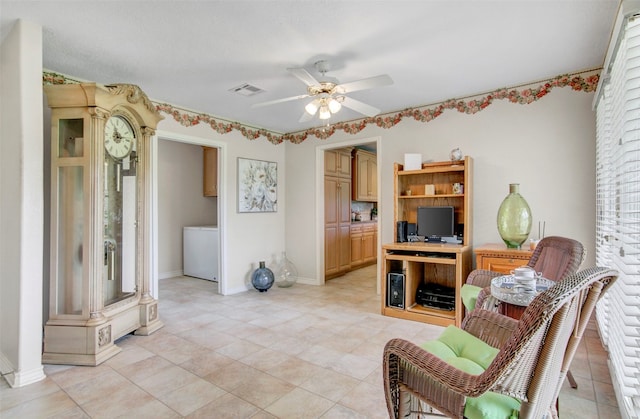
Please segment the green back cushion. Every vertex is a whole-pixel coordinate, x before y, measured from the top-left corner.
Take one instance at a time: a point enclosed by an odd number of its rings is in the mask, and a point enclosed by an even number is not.
[[[424,343],[421,347],[454,367],[471,374],[477,375],[482,373],[490,364],[498,353],[498,349],[490,346],[481,340],[465,331],[454,326],[448,326],[438,339]],[[491,392],[488,392],[477,398],[467,398],[464,415],[470,419],[491,418],[510,419],[514,410],[519,411],[520,403],[517,399]]]
[[[461,288],[461,295],[462,301],[468,311],[472,311],[475,307],[478,296],[482,288],[474,285],[468,284],[464,284]]]

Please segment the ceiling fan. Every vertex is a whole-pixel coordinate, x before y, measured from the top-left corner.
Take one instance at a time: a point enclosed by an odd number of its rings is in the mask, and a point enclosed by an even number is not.
[[[251,107],[261,107],[310,97],[314,99],[305,106],[305,111],[298,122],[305,122],[317,115],[322,120],[330,119],[331,115],[336,113],[344,106],[367,116],[372,117],[380,113],[379,109],[347,96],[347,93],[393,84],[393,80],[387,75],[381,75],[340,84],[336,80],[332,80],[325,77],[325,73],[329,70],[329,63],[325,60],[315,62],[314,66],[322,76],[320,81],[315,78],[305,68],[287,68],[291,73],[307,85],[307,93],[299,95],[255,104]]]

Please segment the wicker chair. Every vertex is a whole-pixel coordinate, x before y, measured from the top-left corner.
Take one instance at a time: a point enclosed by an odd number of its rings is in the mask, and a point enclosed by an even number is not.
[[[553,281],[557,281],[577,271],[585,256],[584,248],[581,243],[573,239],[555,236],[550,236],[542,239],[536,247],[527,265],[536,271],[542,273],[543,277]],[[477,269],[470,273],[463,288],[473,288],[470,293],[477,293],[477,300],[474,307],[490,310],[496,311],[500,301],[491,296],[490,287],[492,278],[505,274],[486,270]],[[466,289],[461,292],[466,293]]]
[[[617,271],[604,268],[590,268],[567,277],[536,297],[526,309],[519,321],[492,311],[475,309],[464,319],[461,329],[453,328],[498,349],[497,354],[479,374],[470,374],[452,366],[439,357],[412,343],[401,339],[392,339],[385,346],[383,358],[383,373],[386,401],[390,418],[401,418],[428,413],[438,413],[451,417],[477,417],[465,411],[466,405],[488,396],[507,396],[519,404],[514,416],[528,418],[558,417],[556,402],[568,368],[598,300],[617,278]]]

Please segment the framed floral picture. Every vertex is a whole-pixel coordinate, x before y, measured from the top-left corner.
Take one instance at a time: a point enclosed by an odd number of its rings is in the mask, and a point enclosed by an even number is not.
[[[238,168],[238,213],[263,212],[277,212],[277,163],[252,159],[238,158],[237,166]]]

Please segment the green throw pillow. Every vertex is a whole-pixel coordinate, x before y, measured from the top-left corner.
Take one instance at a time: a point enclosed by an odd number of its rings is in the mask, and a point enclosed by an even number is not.
[[[462,301],[468,311],[472,311],[475,307],[478,296],[482,288],[477,286],[468,284],[464,284],[461,288],[461,295]]]

